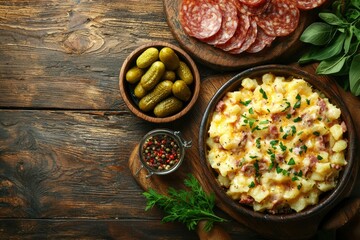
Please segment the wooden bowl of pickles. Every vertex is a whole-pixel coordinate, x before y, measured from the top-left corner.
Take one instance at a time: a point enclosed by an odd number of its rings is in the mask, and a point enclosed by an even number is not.
[[[137,48],[125,59],[120,70],[119,81],[120,94],[130,111],[138,117],[150,122],[157,123],[165,123],[174,121],[185,115],[192,107],[195,103],[198,97],[200,88],[200,76],[196,65],[189,55],[182,49],[172,44],[165,42],[158,41],[145,44]]]

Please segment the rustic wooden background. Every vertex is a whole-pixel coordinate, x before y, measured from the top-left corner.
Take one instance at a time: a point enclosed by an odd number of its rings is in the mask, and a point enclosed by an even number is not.
[[[139,187],[128,168],[128,157],[141,137],[156,126],[145,122],[135,117],[129,112],[119,94],[118,83],[119,70],[126,56],[138,46],[156,40],[166,41],[177,44],[168,28],[161,0],[142,1],[138,0],[0,0],[0,239],[197,239],[196,233],[188,231],[185,226],[178,223],[163,224],[160,220],[164,214],[158,209],[144,212],[146,202]],[[232,220],[224,226],[234,239],[263,239]],[[349,224],[336,232],[325,232],[318,235],[334,238],[352,228]],[[199,64],[202,79],[220,73]]]

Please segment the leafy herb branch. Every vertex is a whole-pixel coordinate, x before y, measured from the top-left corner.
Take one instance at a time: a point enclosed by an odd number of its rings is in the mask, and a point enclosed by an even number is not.
[[[299,64],[303,64],[315,61],[320,61],[316,71],[317,74],[348,76],[348,82],[347,80],[342,84],[345,89],[349,89],[356,96],[360,96],[360,52],[359,48],[360,42],[360,0],[335,0],[329,10],[319,13],[319,16],[324,22],[315,22],[305,29],[300,38],[301,41],[312,45],[302,56],[299,60]]]
[[[189,191],[183,190],[176,190],[170,187],[168,191],[168,196],[160,194],[153,189],[150,189],[142,194],[147,198],[147,205],[145,209],[147,211],[156,205],[163,209],[167,215],[161,220],[164,222],[178,221],[186,224],[189,230],[195,230],[199,221],[206,220],[204,228],[205,231],[210,231],[215,222],[223,222],[227,220],[215,215],[213,211],[215,204],[215,197],[213,193],[209,195],[205,193],[197,179],[193,175],[189,175],[189,177],[184,180],[184,184],[189,188]]]

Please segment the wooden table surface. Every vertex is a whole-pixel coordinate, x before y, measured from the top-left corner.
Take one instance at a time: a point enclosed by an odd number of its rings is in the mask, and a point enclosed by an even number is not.
[[[158,125],[146,122],[134,116],[127,108],[120,96],[118,85],[119,70],[127,55],[138,46],[156,40],[177,44],[169,29],[161,0],[97,0],[0,0],[0,239],[198,239],[197,235],[179,223],[162,224],[163,212],[156,208],[145,213],[146,200],[142,195],[143,190],[134,179],[128,167],[128,159],[133,149],[144,134],[157,127],[171,127],[171,124]],[[223,226],[233,239],[264,239],[233,220]],[[332,240],[337,236],[347,236],[350,231],[357,231],[360,219],[359,214],[353,220],[335,232],[322,232],[317,235]],[[221,72],[199,65],[200,72],[203,79]],[[359,109],[360,99],[350,97],[354,108]],[[186,123],[180,121],[174,124],[180,129],[186,127]],[[227,215],[217,209],[221,216]],[[359,133],[360,125],[357,121],[357,128]]]

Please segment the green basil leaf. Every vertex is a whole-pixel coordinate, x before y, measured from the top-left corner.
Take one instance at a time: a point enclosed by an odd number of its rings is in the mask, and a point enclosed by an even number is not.
[[[342,56],[338,56],[322,61],[321,61],[316,70],[316,73],[319,74],[332,74],[340,72],[344,65],[346,60],[346,57]]]
[[[353,43],[350,45],[349,51],[347,55],[351,56],[352,55],[353,55],[358,52],[359,47],[360,45],[360,41],[357,41]]]
[[[352,30],[358,41],[360,41],[360,29],[355,27],[352,27]]]
[[[360,54],[357,54],[357,55],[353,57],[350,68],[349,73],[350,90],[355,96],[359,96],[360,94]]]
[[[358,0],[351,0],[350,3],[351,5],[360,10],[360,1]]]
[[[350,29],[350,31],[347,31],[346,34],[346,38],[344,42],[344,52],[347,54],[349,51],[353,35],[353,33]]]
[[[347,17],[348,22],[352,22],[358,19],[359,19],[360,15],[360,11],[356,9],[351,8],[350,10],[349,8],[346,14],[346,19]]]
[[[343,27],[347,27],[349,24],[345,21],[340,18],[336,15],[332,13],[328,13],[322,12],[323,13],[319,13],[319,17],[327,23],[331,25],[333,25]]]
[[[314,22],[306,28],[300,37],[300,41],[308,43],[315,45],[324,45],[331,41],[332,38],[335,32],[333,27],[330,25],[325,23],[319,22]]]
[[[320,48],[313,46],[303,55],[301,57],[298,62],[301,64],[307,63],[313,61],[319,61],[327,59],[339,54],[343,48],[343,44],[345,40],[345,34],[338,34],[333,40],[333,41],[323,48]]]

